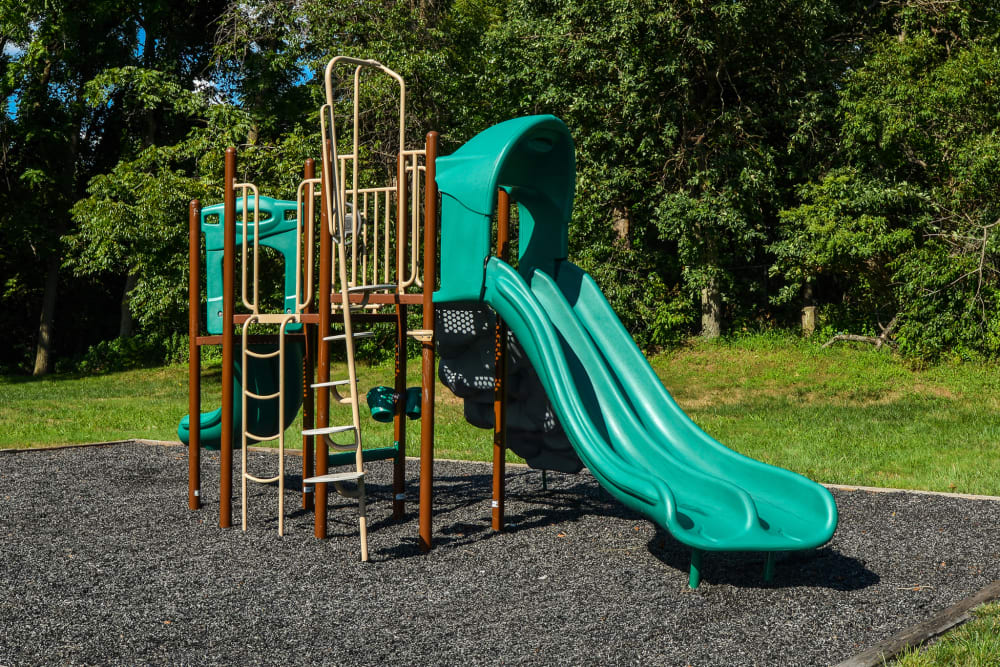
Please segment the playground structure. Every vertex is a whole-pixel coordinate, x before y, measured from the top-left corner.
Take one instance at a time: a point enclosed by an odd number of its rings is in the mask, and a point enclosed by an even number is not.
[[[326,103],[320,111],[323,146],[320,178],[315,178],[315,163],[307,162],[295,205],[262,197],[251,184],[236,184],[236,151],[227,150],[224,205],[201,210],[195,201],[190,209],[191,293],[191,416],[200,413],[200,345],[221,344],[223,360],[221,409],[180,425],[181,437],[190,443],[189,507],[200,507],[199,444],[217,441],[221,450],[220,527],[231,526],[232,446],[242,447],[243,526],[246,531],[246,483],[278,482],[279,533],[283,526],[284,430],[303,405],[303,508],[314,510],[315,536],[325,538],[328,491],[358,498],[363,559],[367,559],[364,463],[380,459],[393,459],[393,518],[404,516],[406,420],[406,339],[421,341],[419,543],[424,551],[432,547],[431,517],[434,431],[435,304],[482,304],[495,309],[493,401],[494,453],[492,527],[503,529],[508,327],[520,342],[576,455],[613,497],[659,524],[692,550],[689,586],[698,586],[703,551],[766,551],[765,580],[772,578],[775,552],[810,549],[828,542],[837,525],[837,511],[830,492],[804,477],[736,454],[700,430],[672,400],[590,276],[568,261],[568,229],[576,181],[573,142],[564,124],[552,115],[509,120],[479,134],[450,156],[437,158],[437,134],[429,132],[423,149],[407,149],[405,142],[405,84],[400,76],[377,62],[337,57],[325,69]],[[363,447],[354,340],[367,334],[354,326],[387,322],[395,328],[395,381],[388,407],[395,427],[390,447]],[[385,187],[360,187],[359,78],[369,71],[389,76],[399,87],[399,130],[395,178]],[[354,66],[352,152],[339,156],[334,110],[333,72],[341,65]],[[259,304],[260,245],[269,245],[285,257],[284,298],[278,312],[264,312]],[[248,474],[245,462],[248,443],[278,440],[278,474],[267,478]],[[198,335],[200,234],[205,231],[208,271],[221,272],[221,280],[208,276],[208,336]],[[330,343],[344,343],[348,378],[330,379]],[[508,263],[513,205],[519,230],[517,270]],[[236,244],[240,245],[241,297],[245,313],[234,312]],[[407,331],[407,308],[422,306],[423,329]],[[331,406],[350,406],[351,422],[331,425]],[[441,270],[437,270],[437,228],[440,190]],[[235,364],[235,327],[241,327],[240,364]],[[277,327],[277,334],[251,334],[250,327]],[[313,245],[318,243],[318,271],[313,275]],[[301,385],[301,397],[290,397],[290,385]],[[348,472],[330,473],[336,465],[350,465]],[[262,364],[273,370],[261,383]]]
[[[436,256],[426,252],[421,276],[419,249],[436,245],[420,243],[420,232],[435,238],[436,191],[427,194],[430,225],[420,225],[424,210],[419,200],[426,176],[424,156],[436,154],[436,134],[429,134],[425,148],[408,150],[405,144],[405,84],[400,76],[377,62],[337,57],[325,69],[326,104],[320,110],[323,146],[319,179],[314,161],[307,160],[294,204],[260,196],[253,184],[236,182],[236,150],[227,150],[223,205],[201,209],[197,201],[190,206],[190,415],[200,415],[200,346],[222,345],[222,407],[197,419],[186,417],[179,426],[179,436],[189,444],[189,508],[200,508],[200,444],[221,448],[220,527],[232,526],[232,447],[242,447],[243,527],[246,531],[246,486],[248,482],[278,483],[279,532],[283,532],[284,432],[303,405],[302,507],[315,511],[315,537],[325,538],[328,490],[359,498],[363,559],[367,559],[365,515],[364,463],[380,459],[394,460],[393,518],[404,516],[406,339],[409,335],[423,342],[424,370],[420,405],[410,413],[422,412],[422,442],[433,441],[433,350],[431,336],[433,312],[429,290],[417,291],[436,274]],[[355,340],[373,335],[354,327],[387,322],[395,327],[395,379],[389,407],[395,427],[392,445],[363,449],[357,372],[354,357]],[[362,157],[359,143],[360,89],[362,73],[383,74],[398,85],[399,115],[396,173],[387,186],[361,187]],[[334,112],[334,75],[341,66],[353,66],[352,152],[340,155]],[[260,303],[262,245],[277,250],[284,262],[283,302],[275,312],[265,312]],[[249,474],[246,465],[247,444],[277,439],[279,458],[277,474],[268,478]],[[200,236],[206,236],[208,336],[200,336]],[[344,344],[348,377],[330,379],[330,344]],[[425,329],[407,330],[407,308],[423,305]],[[237,247],[240,255],[240,297],[245,313],[237,313],[234,295]],[[350,417],[331,424],[331,408],[350,408]],[[251,332],[251,328],[277,327],[269,336]],[[331,472],[331,467],[353,463],[353,471]],[[233,332],[238,326],[242,334],[238,343]],[[318,268],[313,258],[318,244]],[[242,350],[237,364],[235,349]]]

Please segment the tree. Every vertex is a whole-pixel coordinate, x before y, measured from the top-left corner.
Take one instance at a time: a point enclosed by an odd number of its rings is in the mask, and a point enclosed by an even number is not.
[[[822,285],[834,271],[840,275],[838,294],[826,294],[830,300],[864,305],[848,319],[834,311],[831,324],[871,329],[898,314],[898,339],[902,350],[918,356],[935,357],[947,351],[995,354],[1000,350],[1000,324],[993,315],[1000,302],[995,234],[1000,214],[995,192],[1000,176],[996,120],[1000,115],[1000,62],[996,57],[1000,28],[1000,11],[988,4],[958,2],[938,3],[904,2],[895,18],[894,32],[871,40],[864,62],[847,77],[839,94],[840,144],[834,170],[801,191],[803,204],[782,216],[789,224],[784,240],[774,247],[778,259],[774,269],[790,279],[789,289],[807,279]],[[836,221],[828,234],[816,233],[826,222]]]
[[[6,35],[11,35],[5,68],[5,99],[16,104],[16,113],[7,121],[11,150],[4,155],[12,176],[4,185],[14,206],[7,211],[13,233],[27,240],[35,263],[45,266],[41,275],[22,259],[16,262],[15,280],[23,290],[41,293],[34,372],[37,376],[51,370],[61,254],[59,238],[70,228],[69,208],[81,192],[89,172],[100,170],[103,111],[89,109],[84,102],[84,85],[102,63],[113,63],[128,57],[129,47],[117,26],[119,6],[112,2],[85,4],[30,1],[4,4],[2,14]]]
[[[765,242],[775,235],[776,213],[790,197],[790,184],[815,170],[833,124],[827,109],[834,83],[848,66],[863,14],[858,4],[816,0],[808,2],[648,2],[644,1],[547,3],[526,0],[508,4],[504,21],[498,22],[484,40],[491,65],[483,80],[498,116],[549,112],[567,121],[577,142],[579,176],[574,236],[585,263],[608,287],[614,303],[625,313],[626,323],[645,344],[666,340],[661,328],[669,322],[676,332],[695,316],[691,296],[697,295],[705,334],[717,335],[725,305],[734,318],[748,318],[762,303],[764,254]]]
[[[88,333],[89,317],[78,317],[91,304],[106,311],[106,298],[115,282],[123,301],[129,300],[134,276],[122,266],[105,266],[106,272],[90,271],[77,261],[77,280],[64,280],[60,270],[66,260],[63,238],[74,233],[76,220],[69,214],[93,176],[109,171],[120,159],[129,159],[156,142],[172,143],[187,132],[183,115],[172,114],[172,106],[156,102],[157,97],[171,94],[170,77],[190,85],[207,64],[211,46],[211,20],[221,8],[219,3],[150,1],[136,4],[114,0],[95,2],[4,2],[1,13],[8,46],[4,52],[4,96],[17,110],[5,118],[5,172],[14,175],[1,185],[14,205],[7,209],[6,233],[27,241],[32,255],[9,259],[12,276],[2,296],[6,300],[36,300],[31,310],[40,314],[34,367],[36,375],[50,371],[54,357],[57,296],[60,291],[91,292],[90,298],[79,299],[65,312],[77,311],[77,317],[64,319],[71,327],[78,320],[81,335],[65,339],[96,342],[94,336],[103,336],[103,325]],[[129,308],[116,327],[120,334],[130,331]],[[33,267],[40,263],[46,267],[42,275]]]

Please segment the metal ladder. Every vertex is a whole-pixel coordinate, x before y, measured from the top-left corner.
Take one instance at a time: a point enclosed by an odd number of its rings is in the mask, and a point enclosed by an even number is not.
[[[242,424],[242,461],[241,480],[242,502],[242,527],[245,532],[248,528],[248,482],[267,484],[278,482],[278,534],[284,536],[284,505],[285,471],[284,465],[285,425],[285,377],[286,331],[289,324],[301,324],[300,315],[311,301],[312,285],[312,228],[310,224],[303,235],[303,217],[301,207],[298,214],[296,236],[305,242],[296,244],[296,290],[294,311],[281,313],[260,313],[259,302],[259,204],[260,200],[259,191],[252,183],[234,184],[234,189],[241,189],[243,201],[241,251],[241,288],[243,304],[251,313],[242,326],[241,390]],[[248,463],[248,446],[251,440],[255,442],[278,440],[278,473],[271,477],[260,477],[250,473]],[[248,428],[248,399],[263,401],[277,400],[279,404],[277,430],[274,434],[253,433]],[[270,394],[258,394],[250,390],[249,359],[272,359],[278,357],[278,391]],[[254,352],[249,349],[249,331],[252,324],[265,325],[278,325],[278,350],[271,352]],[[253,193],[253,211],[252,296],[247,296],[248,274],[248,245],[249,208],[248,193]],[[303,245],[306,249],[305,290],[301,270]],[[305,301],[300,297],[305,291]]]
[[[313,388],[329,391],[334,403],[351,406],[351,424],[305,429],[302,435],[321,437],[328,448],[340,452],[355,451],[355,470],[313,476],[304,480],[305,484],[323,484],[332,483],[337,493],[345,497],[357,498],[359,503],[359,526],[362,562],[368,560],[365,476],[360,421],[360,408],[357,371],[355,360],[355,340],[373,336],[372,332],[355,332],[353,326],[351,296],[362,295],[357,309],[365,308],[370,292],[397,288],[388,284],[352,286],[348,279],[347,235],[338,158],[334,133],[332,105],[326,104],[320,110],[323,154],[322,186],[330,235],[337,251],[337,275],[335,279],[339,286],[343,333],[323,337],[324,343],[344,341],[348,378],[312,384]],[[354,437],[351,443],[338,443],[330,436],[349,433]],[[358,486],[353,490],[346,488],[343,484],[353,482]],[[344,395],[337,389],[342,387],[347,387]],[[319,289],[330,289],[322,284]]]
[[[368,561],[365,477],[360,425],[360,408],[357,387],[358,382],[354,357],[354,338],[364,338],[373,336],[371,332],[353,333],[349,307],[344,307],[343,312],[344,334],[325,336],[323,342],[344,341],[346,350],[348,373],[347,379],[315,383],[311,387],[331,392],[333,400],[339,404],[350,404],[352,413],[352,424],[329,426],[303,430],[302,435],[320,437],[328,448],[338,452],[355,451],[355,470],[313,476],[304,480],[304,484],[325,484],[332,483],[337,493],[343,496],[358,499],[359,505],[359,526],[361,546],[361,561]],[[353,442],[347,444],[338,443],[331,436],[342,433],[351,433]],[[352,491],[342,485],[349,482],[357,483],[356,490]],[[346,396],[340,393],[337,387],[347,387]],[[342,244],[338,244],[342,254],[343,250]]]

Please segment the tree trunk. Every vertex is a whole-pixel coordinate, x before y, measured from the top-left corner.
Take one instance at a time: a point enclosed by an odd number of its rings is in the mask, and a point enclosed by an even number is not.
[[[632,249],[630,237],[631,227],[630,212],[627,206],[615,206],[612,210],[612,227],[620,244],[626,249]]]
[[[804,287],[803,294],[803,305],[801,313],[801,322],[802,334],[807,337],[811,336],[815,332],[816,326],[816,308],[813,296],[813,292],[811,284],[807,282]]]
[[[54,245],[46,269],[46,278],[41,311],[33,376],[44,375],[52,371],[54,356],[54,328],[59,280],[59,272],[62,262],[61,249],[61,240],[70,223],[69,210],[56,214],[58,222],[54,231]],[[79,147],[80,133],[82,126],[82,120],[77,119],[69,136],[69,143],[63,166],[67,173],[65,181],[74,193],[76,191],[74,175]]]
[[[706,286],[701,290],[701,310],[702,314],[701,325],[701,336],[710,339],[718,338],[721,334],[721,320],[722,300],[717,277],[713,275]]]
[[[719,257],[718,247],[714,238],[708,237],[706,243],[703,258],[708,278],[701,291],[701,336],[708,339],[715,339],[721,335],[722,299],[720,284]]]
[[[47,374],[52,371],[53,352],[54,322],[55,318],[59,275],[61,260],[58,253],[54,253],[49,260],[46,272],[46,279],[39,325],[39,329],[33,375],[40,376]]]
[[[120,310],[120,324],[118,338],[127,338],[132,336],[134,329],[134,320],[130,309],[131,291],[135,288],[137,281],[137,277],[130,273],[126,279],[121,301]]]

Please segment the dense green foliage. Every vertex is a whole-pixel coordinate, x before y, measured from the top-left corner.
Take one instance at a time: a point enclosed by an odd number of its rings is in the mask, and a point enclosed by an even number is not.
[[[725,331],[795,326],[802,305],[816,304],[824,331],[877,334],[887,325],[904,353],[919,357],[996,355],[1000,350],[1000,291],[994,234],[1000,214],[993,192],[1000,176],[998,147],[1000,11],[968,0],[865,2],[842,0],[757,1],[547,0],[333,3],[316,0],[257,0],[241,3],[0,0],[0,83],[9,113],[0,116],[0,259],[2,322],[12,342],[0,356],[3,367],[30,369],[46,290],[46,262],[59,271],[56,356],[82,358],[88,347],[130,332],[118,308],[123,296],[141,334],[165,342],[185,329],[186,201],[196,196],[208,204],[219,199],[223,148],[239,145],[243,177],[276,197],[292,197],[304,158],[318,154],[319,78],[327,59],[338,53],[381,60],[407,79],[410,137],[438,129],[446,154],[489,125],[520,114],[551,113],[565,119],[577,143],[579,175],[570,256],[594,274],[640,344],[663,347],[696,332],[705,303],[720,310]],[[373,110],[364,117],[375,155],[391,170],[394,158],[380,152],[394,120],[386,89],[374,83],[362,91]]]
[[[898,315],[898,338],[904,352],[931,358],[947,351],[965,356],[1000,352],[996,310],[1000,300],[994,232],[1000,216],[995,190],[1000,178],[1000,153],[998,149],[1000,12],[988,3],[948,3],[911,3],[894,16],[893,32],[869,38],[863,67],[845,74],[838,98],[835,167],[798,188],[802,204],[783,213],[782,239],[771,248],[777,259],[774,270],[788,281],[780,298],[790,298],[794,288],[811,281],[826,300],[840,299],[841,320],[871,327],[874,312],[884,324]]]

